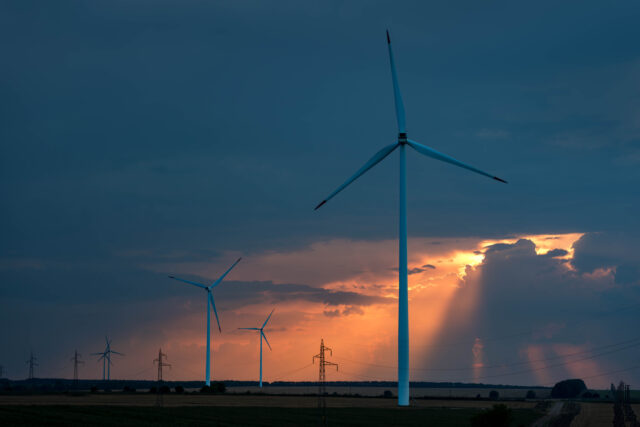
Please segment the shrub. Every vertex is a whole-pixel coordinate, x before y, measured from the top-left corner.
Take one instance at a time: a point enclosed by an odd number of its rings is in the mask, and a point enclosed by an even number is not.
[[[494,400],[500,399],[499,398],[499,392],[495,390],[492,390],[489,394],[489,399]]]
[[[170,389],[169,386],[165,385],[161,385],[163,386],[160,386],[160,393],[165,394],[170,393]]]
[[[393,398],[393,393],[389,390],[385,390],[383,393],[383,397],[386,398]]]
[[[526,398],[529,399],[534,399],[536,398],[536,394],[535,391],[531,390],[529,390],[526,394]]]
[[[179,385],[175,387],[175,391],[177,394],[181,394],[184,393],[184,387]]]
[[[496,404],[490,409],[484,410],[471,418],[471,427],[509,427],[513,417],[512,410],[503,404]]]

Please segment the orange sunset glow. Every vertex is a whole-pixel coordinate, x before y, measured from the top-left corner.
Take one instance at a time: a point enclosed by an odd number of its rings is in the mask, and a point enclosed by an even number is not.
[[[228,281],[215,290],[223,333],[213,332],[213,377],[217,379],[255,380],[258,367],[258,336],[236,328],[259,326],[272,308],[276,309],[266,334],[274,350],[264,352],[264,377],[266,381],[291,380],[313,380],[317,368],[310,363],[322,337],[334,352],[333,360],[340,364],[340,370],[329,374],[332,380],[394,380],[396,376],[397,274],[394,265],[397,249],[395,240],[375,241],[331,240],[290,252],[270,252],[254,255],[228,277]],[[463,352],[471,357],[468,365],[438,366],[430,373],[429,360],[441,359],[449,350],[441,345],[447,339],[441,335],[444,326],[456,322],[462,324],[471,320],[483,290],[466,279],[482,265],[487,248],[497,244],[513,244],[521,239],[533,241],[537,255],[542,255],[555,248],[566,251],[562,258],[571,259],[574,244],[583,234],[574,233],[557,235],[530,235],[488,240],[468,238],[434,239],[420,238],[410,239],[409,266],[412,380],[438,380],[437,369],[451,369],[460,381],[482,381],[485,367],[502,361],[488,360],[481,349],[491,343],[483,343],[483,337],[476,336],[464,346]],[[164,346],[175,366],[169,375],[177,378],[200,378],[204,356],[204,297],[186,285],[177,291],[190,297],[182,308],[190,315],[174,319],[173,326],[163,328]],[[275,301],[264,292],[242,306],[234,306],[225,300],[225,292],[242,292],[243,282],[271,282],[274,287],[302,283],[327,291],[354,294],[372,298],[364,303],[331,303],[292,298]],[[570,346],[555,345],[547,348],[535,347],[513,348],[511,353],[530,360],[523,368],[532,369],[532,381],[544,384],[552,379],[537,359],[564,354]],[[216,277],[225,267],[224,261],[146,266],[154,270],[185,272],[204,278]],[[121,375],[130,377],[140,369],[139,377],[150,376],[144,370],[147,360],[132,364],[129,360]],[[569,365],[566,373],[592,372],[597,366],[594,362]],[[136,336],[136,346],[144,345],[144,337]],[[499,381],[508,382],[510,376],[503,376]],[[228,254],[224,259],[232,259],[237,254]]]

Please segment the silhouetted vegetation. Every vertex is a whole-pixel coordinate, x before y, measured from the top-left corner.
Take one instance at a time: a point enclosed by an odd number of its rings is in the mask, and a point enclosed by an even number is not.
[[[531,390],[529,390],[526,394],[526,398],[529,399],[534,399],[536,398],[536,394],[535,391]]]
[[[555,384],[551,392],[551,398],[575,398],[579,396],[587,390],[587,388],[583,380],[579,379],[570,379],[562,381]]]
[[[498,400],[499,398],[499,392],[495,390],[491,390],[489,394],[489,399],[492,400]]]
[[[179,385],[175,387],[175,393],[180,394],[184,393],[184,387]]]
[[[212,382],[210,386],[206,386],[206,385],[201,388],[200,392],[206,394],[221,394],[226,392],[226,387],[224,382]]]
[[[490,409],[482,411],[471,418],[471,427],[509,427],[513,419],[513,411],[504,404],[496,404]]]

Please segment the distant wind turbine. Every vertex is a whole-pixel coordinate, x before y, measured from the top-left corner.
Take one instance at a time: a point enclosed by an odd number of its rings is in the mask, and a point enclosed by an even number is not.
[[[215,315],[219,330],[221,333],[221,329],[217,312],[212,292],[212,289],[220,283],[242,258],[237,259],[225,273],[209,286],[199,283],[183,279],[173,276],[169,276],[169,278],[193,285],[204,289],[207,293],[207,324],[206,347],[206,374],[205,383],[208,387],[210,384],[210,311],[212,306]]]
[[[275,309],[274,308],[260,328],[237,328],[244,330],[254,330],[260,332],[260,362],[259,387],[262,388],[262,347],[263,349],[262,342],[263,337],[271,351],[271,347],[263,331]]]
[[[110,367],[112,364],[111,358],[111,354],[115,354],[117,355],[124,356],[124,354],[111,349],[110,344],[111,346],[111,340],[105,335],[106,346],[104,352],[94,353],[90,355],[99,356],[98,361],[103,360],[103,374],[102,379],[105,380],[105,370],[106,372],[106,380],[110,380]]]
[[[398,405],[403,406],[409,406],[409,337],[408,314],[408,282],[407,259],[407,226],[406,203],[406,170],[405,147],[409,146],[421,154],[471,171],[506,184],[506,181],[469,165],[412,140],[408,139],[405,126],[405,113],[397,77],[389,33],[387,30],[387,39],[395,103],[395,107],[398,129],[398,137],[397,141],[381,149],[351,177],[315,207],[316,210],[381,161],[395,150],[399,149],[400,156],[399,185],[399,276],[398,341]]]

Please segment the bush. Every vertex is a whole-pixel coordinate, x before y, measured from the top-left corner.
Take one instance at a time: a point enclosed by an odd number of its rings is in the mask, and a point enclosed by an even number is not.
[[[383,393],[383,397],[386,398],[393,398],[393,393],[389,390],[385,390]]]
[[[503,404],[496,404],[490,409],[484,410],[471,418],[471,427],[508,427],[510,424],[513,418],[512,410]]]
[[[536,394],[535,391],[531,390],[529,390],[526,394],[526,398],[529,399],[534,399],[536,398]]]
[[[489,394],[489,399],[494,400],[500,399],[499,398],[499,392],[495,390],[492,390]]]
[[[179,385],[175,387],[175,393],[180,394],[184,393],[184,387]]]
[[[213,382],[210,386],[206,386],[206,385],[201,388],[200,392],[206,394],[221,394],[226,392],[226,387],[224,383],[222,382]]]
[[[98,391],[98,387],[94,385],[95,386],[91,386],[90,391],[92,393],[96,393]]]
[[[128,393],[135,393],[136,391],[136,389],[132,387],[128,386],[124,386],[123,391],[123,392]]]
[[[583,380],[579,379],[569,379],[556,383],[552,389],[551,394],[551,398],[574,398],[580,396],[584,392],[588,390]]]
[[[152,386],[151,388],[150,386],[149,393],[157,393],[157,389],[156,386]]]
[[[165,394],[166,394],[170,393],[170,389],[169,386],[165,385],[161,385],[163,386],[160,386],[160,393]]]

